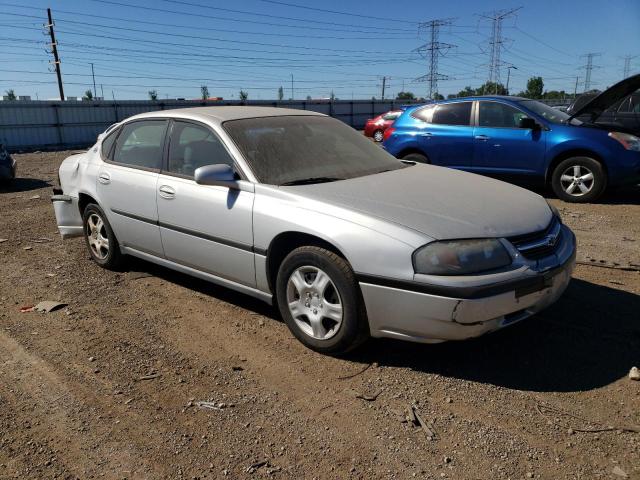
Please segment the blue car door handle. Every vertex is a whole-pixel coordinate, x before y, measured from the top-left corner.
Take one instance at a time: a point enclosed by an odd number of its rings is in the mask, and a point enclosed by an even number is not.
[[[490,137],[486,135],[477,135],[473,138],[480,140],[486,141],[486,140],[490,139]]]
[[[433,133],[429,132],[423,132],[422,131],[421,136],[430,137],[434,136],[433,135]]]

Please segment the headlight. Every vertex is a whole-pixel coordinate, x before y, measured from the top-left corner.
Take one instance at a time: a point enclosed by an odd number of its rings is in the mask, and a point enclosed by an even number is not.
[[[512,258],[499,240],[495,239],[476,239],[472,240],[461,240],[434,242],[418,249],[413,256],[414,269],[416,273],[435,275],[466,275],[508,266],[512,263]]]
[[[626,133],[618,132],[609,132],[608,136],[622,144],[625,149],[630,150],[636,151],[640,151],[640,137]]]

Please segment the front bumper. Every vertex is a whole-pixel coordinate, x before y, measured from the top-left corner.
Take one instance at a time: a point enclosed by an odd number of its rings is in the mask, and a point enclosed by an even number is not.
[[[461,340],[479,336],[515,323],[540,311],[553,303],[562,295],[570,280],[575,264],[575,240],[572,234],[572,248],[570,254],[563,263],[542,273],[527,276],[510,283],[514,288],[505,290],[504,286],[485,285],[483,290],[490,293],[496,286],[499,293],[479,297],[462,290],[460,296],[443,296],[441,292],[433,293],[403,289],[364,281],[359,281],[367,311],[371,335],[375,337],[387,337],[425,343],[434,343],[451,340]]]

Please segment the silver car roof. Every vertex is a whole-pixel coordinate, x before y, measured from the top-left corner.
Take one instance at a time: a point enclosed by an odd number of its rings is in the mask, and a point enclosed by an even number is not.
[[[211,106],[209,107],[199,107],[165,110],[148,112],[128,118],[127,121],[135,119],[166,117],[200,120],[213,120],[221,123],[225,121],[252,118],[282,116],[327,116],[313,111],[272,107],[250,106]]]

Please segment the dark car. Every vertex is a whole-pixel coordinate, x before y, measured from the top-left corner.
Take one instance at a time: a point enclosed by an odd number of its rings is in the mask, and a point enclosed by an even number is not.
[[[0,143],[0,180],[10,180],[15,178],[16,170],[16,162],[11,156],[8,152],[4,145]]]
[[[372,119],[368,119],[365,125],[364,134],[366,136],[371,137],[377,142],[382,142],[384,131],[395,122],[395,121],[403,112],[403,110],[393,110],[380,115]]]
[[[640,135],[640,92],[636,92],[621,99],[600,113],[597,118],[591,120],[591,114],[588,110],[576,117],[580,120],[605,125],[612,126],[623,127],[636,135]],[[581,110],[598,96],[598,93],[587,93],[578,97],[567,109],[567,113],[571,115]]]
[[[640,138],[623,126],[593,123],[595,119],[612,104],[630,95],[640,87],[640,75],[636,75],[616,84],[570,115],[531,99],[501,96],[482,96],[453,99],[407,109],[384,134],[384,148],[398,158],[455,168],[516,181],[550,185],[558,197],[568,202],[590,202],[598,198],[607,187],[640,182]],[[589,121],[579,121],[575,116],[587,116]]]

